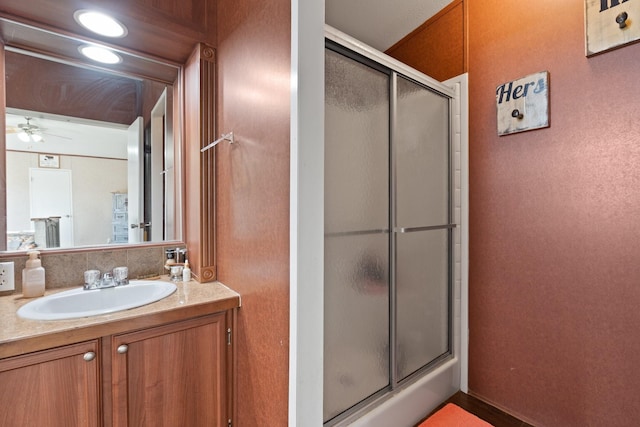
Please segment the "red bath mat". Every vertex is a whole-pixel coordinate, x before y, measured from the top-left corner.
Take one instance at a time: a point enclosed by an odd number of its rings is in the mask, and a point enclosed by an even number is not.
[[[492,427],[492,425],[484,421],[456,405],[451,403],[449,403],[421,423],[418,427]]]

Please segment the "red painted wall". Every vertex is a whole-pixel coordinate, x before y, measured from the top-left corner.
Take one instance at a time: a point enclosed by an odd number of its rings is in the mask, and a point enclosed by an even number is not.
[[[640,321],[640,44],[589,58],[584,55],[584,0],[468,1],[470,112],[470,391],[539,426],[636,426],[640,419],[639,386]],[[495,95],[497,85],[543,70],[550,71],[551,128],[502,137],[497,137]]]
[[[238,356],[238,418],[233,424],[239,426],[287,426],[289,319],[289,177],[291,9],[289,0],[219,0],[218,5],[217,59],[218,63],[218,133],[235,132],[236,144],[221,143],[216,147],[217,195],[217,255],[218,279],[242,295],[242,307],[239,311],[238,326],[235,336]]]

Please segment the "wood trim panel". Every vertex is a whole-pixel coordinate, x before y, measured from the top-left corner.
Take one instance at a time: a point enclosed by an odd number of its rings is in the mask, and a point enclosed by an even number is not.
[[[103,426],[113,426],[113,411],[110,409],[113,408],[112,370],[112,336],[106,336],[99,339],[101,360],[101,368],[102,414]]]
[[[6,133],[2,132],[0,136],[0,165],[3,165],[0,169],[0,251],[5,251],[7,248],[7,217],[6,194]],[[0,129],[6,130],[6,85],[0,82]],[[5,76],[5,53],[4,44],[0,42],[0,76]]]
[[[227,369],[226,373],[227,377],[227,413],[234,423],[237,419],[237,406],[236,402],[238,397],[237,393],[238,391],[236,382],[237,374],[237,346],[236,341],[239,335],[237,331],[237,317],[238,309],[231,309],[226,312],[226,327],[231,329],[231,340],[230,345],[227,345],[227,350],[226,354],[227,360]]]
[[[193,273],[200,281],[211,281],[216,279],[216,242],[215,221],[216,217],[215,194],[215,148],[201,153],[200,149],[216,139],[215,127],[215,98],[216,94],[215,79],[215,49],[205,44],[198,44],[185,67],[185,132],[186,136],[185,147],[185,169],[186,233],[185,240]]]
[[[215,280],[216,276],[215,264],[216,260],[215,253],[216,246],[215,223],[216,214],[215,193],[216,178],[215,171],[215,150],[211,149],[201,154],[202,173],[201,178],[201,198],[202,202],[200,219],[201,225],[201,243],[200,248],[202,259],[200,277],[202,281],[208,281]],[[216,95],[215,86],[216,79],[215,72],[215,52],[212,48],[208,47],[203,50],[201,57],[201,94],[200,98],[202,122],[201,134],[202,136],[201,143],[204,147],[217,138],[215,130],[215,99]]]
[[[387,50],[387,54],[440,81],[446,80],[466,72],[468,67],[466,16],[466,9],[463,0],[456,0],[442,10]]]

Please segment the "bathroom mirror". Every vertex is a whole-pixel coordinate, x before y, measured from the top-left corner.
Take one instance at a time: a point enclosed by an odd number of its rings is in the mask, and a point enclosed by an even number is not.
[[[4,91],[6,96],[5,131],[0,143],[5,158],[5,180],[0,179],[0,194],[6,194],[5,202],[0,204],[0,252],[11,252],[32,249],[63,249],[109,245],[155,243],[182,240],[181,145],[179,126],[181,114],[181,66],[111,46],[122,60],[116,65],[96,65],[81,56],[77,47],[91,40],[55,32],[0,18],[0,35],[5,44],[3,54],[5,73]]]

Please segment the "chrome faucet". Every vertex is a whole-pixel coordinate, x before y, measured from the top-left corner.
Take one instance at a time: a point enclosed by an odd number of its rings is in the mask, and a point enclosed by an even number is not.
[[[83,286],[83,290],[103,289],[129,284],[126,267],[118,267],[113,271],[117,271],[117,278],[114,278],[114,274],[111,272],[105,272],[100,279],[100,272],[97,270],[90,270],[85,272],[85,282]]]
[[[105,272],[103,275],[102,279],[101,279],[99,288],[106,288],[115,287],[116,285],[113,276],[113,274],[109,272]]]

